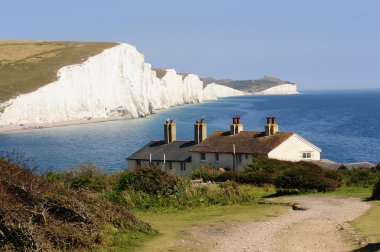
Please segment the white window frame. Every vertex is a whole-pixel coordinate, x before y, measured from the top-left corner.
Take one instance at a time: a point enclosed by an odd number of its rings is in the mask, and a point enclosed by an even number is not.
[[[306,152],[302,152],[301,155],[302,159],[312,159],[313,155],[313,152],[311,151],[304,151]]]
[[[200,154],[200,160],[201,162],[205,162],[206,160],[206,153],[202,152]],[[202,157],[204,154],[204,160]]]
[[[185,162],[181,162],[181,171],[186,171],[186,163]]]

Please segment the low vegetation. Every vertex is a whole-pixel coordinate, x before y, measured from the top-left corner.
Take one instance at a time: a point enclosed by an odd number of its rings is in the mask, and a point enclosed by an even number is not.
[[[379,180],[376,184],[374,188],[373,192],[371,196],[371,199],[376,200],[380,200],[380,178]]]
[[[139,220],[125,207],[107,201],[85,191],[74,190],[56,183],[50,183],[34,173],[21,164],[15,163],[5,158],[0,158],[0,251],[45,251],[82,249],[93,249],[101,247],[105,244],[112,246],[105,238],[105,229],[111,229],[118,234],[148,234],[152,232],[150,225]]]
[[[380,178],[380,169],[377,167],[372,169],[360,168],[352,170],[336,170],[326,169],[309,162],[290,162],[260,158],[255,160],[252,164],[248,165],[243,172],[223,172],[213,169],[212,166],[205,164],[194,171],[192,175],[193,179],[202,179],[206,181],[211,181],[222,182],[230,180],[243,184],[250,184],[258,186],[268,185],[272,185],[276,187],[279,194],[286,193],[324,192],[333,191],[342,187],[349,187],[372,188]]]
[[[17,95],[32,92],[40,87],[56,80],[58,70],[64,66],[81,63],[90,57],[98,54],[108,48],[115,46],[117,43],[105,42],[71,42],[49,41],[0,41],[0,102],[3,102]]]
[[[283,194],[317,192],[341,195],[349,195],[368,196],[374,185],[379,179],[379,169],[360,169],[352,171],[336,171],[326,170],[311,163],[301,162],[294,163],[264,159],[258,159],[246,167],[245,171],[240,173],[222,172],[214,169],[209,165],[203,165],[194,171],[193,178],[199,181],[193,181],[157,167],[141,167],[131,171],[127,170],[112,174],[105,174],[92,164],[83,164],[77,168],[61,172],[46,171],[42,176],[34,174],[21,159],[11,161],[8,155],[0,159],[0,242],[0,251],[79,250],[106,251],[110,249],[122,251],[129,251],[137,247],[141,250],[150,250],[156,247],[158,243],[165,244],[165,248],[172,249],[178,246],[169,240],[177,241],[183,229],[196,225],[224,219],[231,215],[229,219],[262,218],[270,212],[281,211],[280,206],[255,204],[264,201],[266,197]],[[374,190],[372,199],[378,199],[379,184]],[[137,219],[131,211],[153,226]],[[199,183],[200,179],[215,183]]]

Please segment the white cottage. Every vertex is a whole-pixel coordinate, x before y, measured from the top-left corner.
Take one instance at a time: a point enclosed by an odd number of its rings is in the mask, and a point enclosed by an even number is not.
[[[242,171],[247,164],[251,163],[255,158],[262,157],[290,161],[304,161],[320,160],[321,149],[294,132],[280,132],[275,117],[267,117],[267,123],[264,131],[244,131],[239,116],[234,117],[229,131],[215,131],[211,136],[207,137],[207,126],[204,120],[197,121],[194,126],[194,140],[184,141],[176,141],[176,127],[174,121],[167,121],[164,126],[165,141],[153,141],[139,150],[128,158],[128,163],[130,170],[143,164],[154,164],[184,175],[190,175],[192,170],[205,163],[211,164],[214,168],[223,168],[227,170],[238,171]]]

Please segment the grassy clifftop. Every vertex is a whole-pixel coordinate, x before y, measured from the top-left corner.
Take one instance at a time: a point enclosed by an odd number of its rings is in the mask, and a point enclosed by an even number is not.
[[[64,66],[81,63],[90,57],[99,54],[104,50],[118,44],[111,42],[72,42],[50,41],[20,41],[4,40],[0,42],[0,102],[3,102],[17,95],[31,92],[42,86],[57,80],[57,71]]]

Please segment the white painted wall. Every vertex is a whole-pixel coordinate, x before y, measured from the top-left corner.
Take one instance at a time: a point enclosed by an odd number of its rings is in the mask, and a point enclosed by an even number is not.
[[[232,153],[219,153],[219,159],[217,162],[215,153],[206,153],[206,158],[205,160],[201,160],[201,154],[196,152],[192,153],[192,165],[193,169],[194,169],[198,168],[201,164],[205,164],[206,163],[210,164],[215,168],[228,168],[232,170],[233,168],[233,157]],[[251,154],[247,154],[247,158],[245,154],[237,154],[236,164],[237,170],[238,171],[243,171],[245,165],[252,163],[253,159],[253,155]],[[239,162],[239,160],[238,155],[242,155],[241,162]]]
[[[164,168],[169,171],[179,174],[183,176],[191,176],[192,172],[192,164],[189,162],[184,162],[185,166],[185,170],[181,170],[181,162],[172,162],[172,168],[170,171],[169,166],[170,168],[169,162],[167,162],[166,161],[165,166],[163,162],[153,161],[152,164],[157,166],[160,167]],[[132,170],[136,168],[137,168],[137,161],[135,160],[128,160],[128,170]],[[149,161],[141,161],[141,166],[148,165],[149,165]]]
[[[270,152],[268,154],[268,158],[289,161],[314,160],[320,160],[321,149],[314,145],[309,142],[297,134],[294,135]],[[311,158],[303,159],[301,154],[305,152],[311,152]]]

